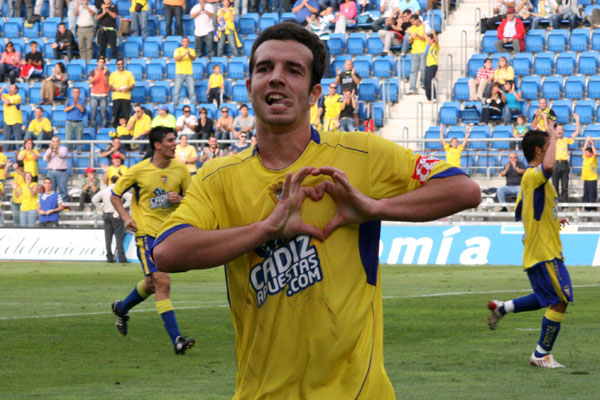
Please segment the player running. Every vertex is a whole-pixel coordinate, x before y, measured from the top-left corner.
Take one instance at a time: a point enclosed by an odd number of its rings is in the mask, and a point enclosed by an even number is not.
[[[557,135],[554,121],[548,121],[548,133],[537,130],[527,132],[522,141],[522,147],[529,166],[522,178],[521,189],[517,199],[516,220],[522,220],[525,232],[523,241],[524,245],[523,262],[534,292],[528,295],[505,302],[493,300],[488,303],[488,308],[491,312],[488,318],[489,327],[495,331],[500,319],[509,312],[532,311],[548,307],[542,320],[541,335],[535,350],[530,357],[530,365],[548,368],[560,368],[565,367],[556,361],[550,353],[561,327],[561,323],[569,301],[573,302],[573,292],[569,274],[565,266],[559,233],[561,225],[566,224],[566,219],[558,219],[557,193],[550,179],[555,165],[555,155]]]
[[[195,340],[181,335],[170,298],[170,279],[168,274],[157,269],[150,255],[151,248],[161,225],[180,203],[190,183],[190,175],[185,166],[175,161],[176,136],[173,128],[155,127],[149,133],[150,146],[153,152],[152,156],[133,166],[119,179],[113,189],[112,203],[122,219],[126,229],[135,232],[135,237],[138,257],[141,263],[145,277],[124,300],[118,300],[112,303],[111,309],[117,317],[116,326],[121,334],[127,335],[127,323],[129,319],[129,310],[155,293],[157,311],[161,318],[174,346],[175,354],[184,354],[187,349],[193,347]],[[133,188],[132,211],[133,219],[125,209],[121,197],[129,188]]]

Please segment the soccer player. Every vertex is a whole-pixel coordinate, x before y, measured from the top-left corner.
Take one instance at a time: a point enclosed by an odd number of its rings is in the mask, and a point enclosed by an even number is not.
[[[153,256],[159,270],[167,272],[211,268],[225,264],[228,292],[234,328],[238,371],[234,398],[394,399],[394,391],[383,364],[383,321],[381,283],[378,261],[380,220],[427,221],[479,205],[481,188],[458,169],[438,160],[424,158],[377,136],[360,133],[318,132],[310,127],[310,108],[321,96],[320,81],[326,66],[326,50],[319,37],[299,25],[285,22],[264,30],[254,43],[250,59],[250,77],[246,83],[256,117],[257,145],[240,153],[214,159],[199,170],[179,208],[168,218],[155,242]]]
[[[550,180],[556,163],[555,154],[558,136],[554,121],[547,120],[547,133],[539,130],[531,130],[526,133],[522,142],[523,152],[530,166],[523,175],[515,213],[517,221],[522,220],[525,228],[524,242],[523,265],[526,270],[534,292],[528,295],[505,302],[493,300],[488,303],[489,314],[488,325],[494,331],[500,319],[508,313],[530,311],[547,308],[542,321],[541,335],[535,350],[530,357],[530,365],[548,368],[560,368],[564,366],[557,362],[550,353],[561,327],[561,323],[569,301],[573,302],[573,293],[569,274],[564,264],[561,241],[559,235],[560,228],[567,220],[558,218],[557,201],[557,193]]]
[[[124,175],[120,177],[113,189],[111,202],[124,222],[125,229],[135,232],[138,255],[145,277],[124,300],[118,300],[112,303],[111,309],[117,317],[116,326],[121,334],[126,335],[129,310],[155,293],[156,307],[174,346],[176,354],[184,354],[187,349],[193,347],[195,340],[181,335],[170,298],[170,282],[169,275],[157,269],[150,255],[151,248],[161,225],[177,207],[183,198],[190,183],[190,175],[185,166],[175,161],[176,135],[174,129],[163,127],[152,128],[149,134],[150,146],[153,152],[152,156],[128,169]],[[135,188],[132,203],[132,216],[125,210],[121,197],[131,187]]]

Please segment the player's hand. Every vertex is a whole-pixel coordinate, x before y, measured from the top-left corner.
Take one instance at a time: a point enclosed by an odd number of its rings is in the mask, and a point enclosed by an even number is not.
[[[135,221],[129,216],[124,220],[124,226],[127,231],[136,232],[137,232],[137,225]]]
[[[370,220],[374,219],[374,200],[365,195],[351,185],[347,177],[343,171],[332,167],[322,167],[312,171],[312,175],[325,175],[330,176],[333,180],[325,180],[316,187],[317,196],[327,193],[337,202],[337,211],[335,215],[327,224],[323,230],[326,238],[336,229],[341,226],[354,223],[358,224]]]
[[[559,220],[561,228],[562,228],[569,224],[569,222],[567,218],[560,218]]]
[[[179,204],[183,199],[184,198],[177,193],[171,191],[167,193],[167,198],[170,203],[174,203]]]

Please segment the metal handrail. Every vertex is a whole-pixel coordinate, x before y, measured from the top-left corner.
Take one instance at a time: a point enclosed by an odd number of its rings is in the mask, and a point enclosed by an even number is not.
[[[406,88],[405,79],[403,75],[403,73],[405,69],[405,61],[406,57],[407,56],[403,55],[400,58],[400,62],[398,63],[398,67],[399,71],[398,72],[398,76],[400,80],[400,95],[403,96],[407,93],[405,93]]]
[[[465,29],[461,31],[460,52],[462,64],[461,67],[461,76],[465,76],[466,72],[467,58],[467,33]]]
[[[478,6],[475,11],[474,35],[474,48],[477,53],[481,52],[481,40],[477,40],[480,38],[479,32],[482,32],[481,31],[481,26],[479,31],[477,29],[477,25],[481,23],[482,15],[481,9]]]
[[[453,100],[452,91],[452,85],[454,80],[453,77],[454,66],[453,65],[453,55],[449,53],[448,55],[447,53],[447,70],[449,74],[449,78],[448,76],[446,80],[447,82],[447,93],[446,97],[447,99],[449,94]]]

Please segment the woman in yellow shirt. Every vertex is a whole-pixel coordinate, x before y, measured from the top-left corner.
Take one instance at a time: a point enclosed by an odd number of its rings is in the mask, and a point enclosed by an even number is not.
[[[38,162],[39,154],[38,150],[34,149],[34,144],[33,139],[29,138],[24,141],[24,149],[19,152],[17,158],[18,160],[22,160],[24,163],[24,168],[25,172],[31,173],[34,182],[38,182]]]
[[[21,196],[20,219],[20,227],[35,227],[37,216],[38,185],[33,180],[32,174],[29,172],[25,173],[24,181],[16,187],[17,196]]]
[[[229,42],[233,55],[238,56],[240,55],[239,48],[241,44],[236,30],[235,23],[237,13],[235,8],[231,6],[230,0],[223,0],[221,8],[217,12],[217,26],[214,34],[218,41],[217,52],[217,56],[223,56],[226,39]]]
[[[443,147],[446,152],[446,161],[447,163],[456,167],[461,168],[461,156],[462,152],[467,145],[471,127],[467,127],[465,137],[462,144],[460,146],[457,138],[452,138],[449,144],[445,141],[444,136],[444,125],[440,125],[440,137],[441,143]]]
[[[494,73],[494,83],[497,83],[501,85],[504,85],[506,81],[514,81],[514,71],[513,67],[509,65],[506,57],[501,56],[498,61],[498,66]]]
[[[589,137],[587,137],[584,144],[582,173],[583,187],[583,197],[582,201],[585,203],[597,203],[597,180],[598,176],[597,169],[597,153],[594,145],[594,141]],[[586,207],[586,210],[591,211],[595,211],[595,207]]]

